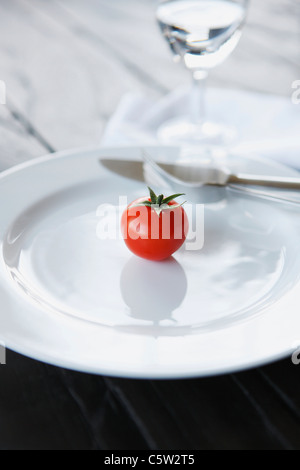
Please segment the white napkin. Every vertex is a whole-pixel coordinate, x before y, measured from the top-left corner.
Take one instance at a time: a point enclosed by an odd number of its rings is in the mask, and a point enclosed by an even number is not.
[[[238,151],[244,154],[255,153],[265,157],[273,159],[300,170],[300,105],[293,104],[291,99],[271,95],[237,90],[219,89],[208,89],[206,98],[207,104],[207,119],[223,123],[237,128],[238,137],[231,148],[234,152]],[[179,88],[156,101],[137,93],[128,93],[122,99],[115,113],[110,120],[102,137],[101,145],[106,146],[139,145],[161,145],[157,133],[160,126],[167,120],[187,113],[190,89],[186,88]]]

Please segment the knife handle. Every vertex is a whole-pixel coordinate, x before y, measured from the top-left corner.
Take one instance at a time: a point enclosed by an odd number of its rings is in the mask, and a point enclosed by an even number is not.
[[[242,174],[238,174],[236,175],[230,175],[228,180],[228,184],[236,184],[249,185],[270,187],[284,189],[296,190],[300,190],[300,178],[290,177],[271,177],[267,176],[263,177],[254,175]]]

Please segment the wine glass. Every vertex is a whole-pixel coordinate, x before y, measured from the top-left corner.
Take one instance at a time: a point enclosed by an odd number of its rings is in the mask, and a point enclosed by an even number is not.
[[[248,10],[249,0],[162,0],[158,3],[156,17],[163,35],[167,41],[177,61],[183,62],[186,68],[190,70],[193,78],[193,85],[190,97],[189,115],[166,122],[159,129],[159,140],[167,142],[179,142],[198,143],[216,145],[225,145],[231,142],[235,135],[235,130],[223,124],[207,121],[205,114],[205,86],[209,70],[219,65],[230,55],[237,45],[240,39]]]

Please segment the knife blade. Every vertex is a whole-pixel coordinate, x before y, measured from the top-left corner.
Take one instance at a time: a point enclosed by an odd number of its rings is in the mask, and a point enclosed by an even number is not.
[[[179,183],[196,184],[224,185],[227,179],[228,175],[224,172],[213,168],[209,168],[193,166],[187,164],[155,162],[156,169],[166,173],[170,178],[170,176],[175,180],[177,179]],[[145,182],[145,166],[147,162],[140,160],[127,160],[121,159],[101,158],[100,163],[107,169],[121,176],[135,180]]]
[[[142,161],[134,160],[112,159],[100,158],[100,164],[108,170],[118,175],[141,182],[145,182],[144,171],[144,164]]]

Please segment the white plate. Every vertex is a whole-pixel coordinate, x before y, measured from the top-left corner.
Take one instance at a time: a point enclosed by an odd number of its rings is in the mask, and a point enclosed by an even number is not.
[[[136,158],[141,154],[138,148],[69,151],[48,156],[7,171],[0,176],[0,225],[1,243],[0,266],[0,339],[8,348],[33,358],[70,369],[116,376],[148,378],[174,378],[210,375],[245,369],[290,355],[300,341],[300,291],[299,212],[297,208],[232,193],[225,199],[205,206],[205,242],[202,251],[180,250],[173,259],[164,263],[152,263],[133,257],[119,236],[114,240],[100,240],[99,226],[102,204],[109,204],[112,218],[120,196],[127,196],[129,201],[146,194],[145,184],[118,177],[101,168],[98,161],[100,155]],[[294,175],[292,170],[264,160],[232,157],[229,164],[246,172]],[[165,157],[174,159],[174,150],[152,148],[152,154],[164,152]]]

